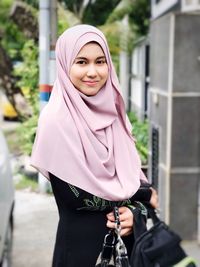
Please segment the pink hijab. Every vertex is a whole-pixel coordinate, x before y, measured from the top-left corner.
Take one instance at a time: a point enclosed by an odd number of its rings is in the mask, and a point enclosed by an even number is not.
[[[141,168],[141,163],[135,147],[135,144],[130,132],[130,123],[126,118],[125,108],[123,100],[119,90],[119,85],[116,73],[114,69],[106,40],[102,32],[93,26],[85,25],[78,25],[67,30],[59,37],[56,47],[57,76],[49,102],[42,111],[39,119],[37,132],[31,159],[31,165],[40,171],[43,175],[49,179],[49,172],[53,174],[64,181],[80,188],[99,197],[109,200],[123,200],[132,196],[138,189],[140,184]],[[69,78],[69,72],[75,58],[82,47],[87,43],[93,41],[98,42],[105,54],[109,70],[109,77],[103,88],[94,96],[88,97],[77,90],[71,82]]]

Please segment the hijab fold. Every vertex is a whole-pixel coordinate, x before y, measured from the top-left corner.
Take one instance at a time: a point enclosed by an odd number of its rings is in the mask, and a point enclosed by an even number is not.
[[[36,137],[33,148],[31,160],[31,165],[40,171],[43,175],[49,179],[49,172],[66,182],[71,184],[99,197],[109,200],[124,200],[130,197],[138,190],[140,183],[141,164],[129,127],[130,122],[126,120],[125,106],[119,90],[119,83],[111,59],[107,43],[103,33],[93,26],[85,25],[79,25],[66,30],[59,38],[56,45],[56,53],[57,75],[49,102],[42,111],[39,118]],[[77,90],[71,82],[69,76],[70,68],[81,48],[86,44],[93,41],[97,42],[101,47],[105,55],[109,71],[109,76],[106,83],[100,91],[94,96],[87,96]]]

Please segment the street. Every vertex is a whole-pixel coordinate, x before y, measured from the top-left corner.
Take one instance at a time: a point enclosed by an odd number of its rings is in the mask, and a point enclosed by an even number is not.
[[[44,195],[32,192],[30,192],[26,191],[16,191],[15,197],[16,201],[14,216],[15,216],[14,236],[13,251],[13,267],[50,267],[51,265],[54,244],[58,217],[57,213],[56,206],[53,196],[48,195]]]

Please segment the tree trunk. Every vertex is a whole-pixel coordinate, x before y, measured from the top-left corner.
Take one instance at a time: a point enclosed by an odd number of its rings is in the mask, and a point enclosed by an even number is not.
[[[19,28],[27,38],[31,38],[35,40],[36,41],[38,41],[39,34],[38,25],[38,21],[36,13],[36,11],[31,7],[25,3],[20,1],[16,1],[13,5],[11,10],[10,17],[18,26]]]

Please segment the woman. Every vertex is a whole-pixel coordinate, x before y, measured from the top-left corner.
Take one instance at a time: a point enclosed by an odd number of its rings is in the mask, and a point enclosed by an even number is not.
[[[43,110],[39,119],[39,124],[32,154],[31,164],[50,180],[58,207],[60,217],[58,228],[53,260],[53,267],[94,267],[102,245],[104,236],[108,229],[114,227],[113,207],[118,205],[120,214],[121,232],[129,252],[133,243],[132,237],[133,215],[127,206],[131,204],[134,199],[142,181],[147,182],[146,178],[141,171],[141,164],[130,129],[130,124],[126,117],[124,103],[120,93],[118,80],[112,62],[106,40],[102,32],[92,26],[86,25],[79,25],[66,30],[58,39],[56,47],[57,76],[49,102]],[[152,189],[144,198],[149,200],[155,207],[157,204],[157,193]]]

